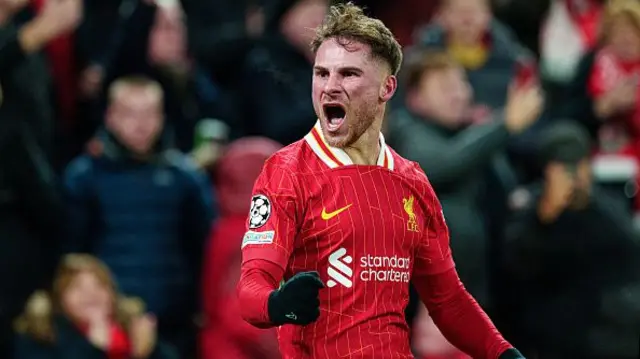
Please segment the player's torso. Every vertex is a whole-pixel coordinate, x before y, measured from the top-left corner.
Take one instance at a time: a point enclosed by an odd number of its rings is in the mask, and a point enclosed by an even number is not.
[[[321,315],[317,323],[303,328],[286,326],[281,329],[282,340],[296,353],[291,357],[336,358],[342,357],[361,358],[410,357],[408,330],[404,315],[409,296],[409,282],[412,269],[414,248],[421,237],[425,211],[419,202],[417,190],[410,182],[386,168],[378,166],[347,166],[319,172],[303,174],[300,182],[305,184],[304,193],[305,201],[303,218],[294,250],[285,277],[302,271],[317,270],[326,286],[321,292]],[[319,345],[318,341],[324,341],[326,345]]]

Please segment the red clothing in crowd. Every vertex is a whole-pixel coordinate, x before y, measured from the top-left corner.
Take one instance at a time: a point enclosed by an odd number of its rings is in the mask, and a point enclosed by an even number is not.
[[[585,45],[585,48],[592,48],[597,42],[601,16],[602,14],[602,3],[594,0],[565,0],[566,2],[568,12],[572,20],[579,30],[582,40]]]
[[[74,37],[72,33],[60,35],[48,43],[45,49],[51,68],[51,70],[57,103],[62,118],[65,122],[73,120],[76,113],[77,79],[76,66],[74,60]],[[40,12],[47,0],[33,0],[32,4],[36,12]]]
[[[126,331],[119,325],[115,323],[111,323],[110,328],[110,336],[109,345],[106,351],[106,355],[107,359],[127,359],[131,357],[131,344]],[[81,327],[80,329],[83,333],[87,334],[89,329],[86,327]]]
[[[414,34],[416,29],[430,21],[437,9],[438,1],[412,0],[398,0],[394,1],[387,1],[381,5],[375,15],[381,20],[390,28],[400,44],[404,47],[412,45],[414,40]]]
[[[381,149],[376,166],[355,166],[343,150],[329,147],[322,137],[321,128],[317,125],[304,139],[281,151],[268,161],[255,185],[248,231],[243,239],[242,274],[238,289],[243,317],[258,327],[271,327],[267,310],[268,297],[282,279],[287,279],[301,271],[317,271],[327,287],[320,291],[321,315],[315,323],[305,326],[285,325],[278,328],[281,352],[284,358],[413,358],[409,344],[409,330],[403,313],[409,299],[409,279],[414,284],[435,321],[452,343],[476,358],[494,359],[511,347],[501,336],[475,301],[465,290],[456,273],[449,246],[449,237],[441,207],[425,175],[416,164],[401,157],[385,145],[384,138],[380,137]]]
[[[636,77],[640,80],[640,61],[626,62],[617,59],[616,56],[605,48],[597,52],[588,85],[588,89],[591,95],[594,99],[598,99],[616,86],[624,79]],[[627,113],[620,115],[619,120],[623,121],[632,137],[636,138],[640,137],[640,106],[636,105],[636,107]],[[640,104],[640,87],[638,87],[638,104]]]
[[[239,278],[241,257],[240,247],[245,228],[246,218],[246,213],[239,216],[223,218],[215,225],[206,254],[206,261],[204,273],[204,305],[206,316],[206,323],[202,335],[202,359],[215,359],[220,358],[239,359],[278,358],[277,342],[275,332],[257,329],[241,319],[239,304],[236,294],[235,288]]]
[[[598,51],[595,56],[594,63],[588,85],[588,90],[593,99],[597,99],[604,95],[620,83],[623,79],[635,78],[640,84],[640,61],[626,62],[620,60],[611,52],[605,48]],[[635,107],[625,113],[620,114],[611,119],[607,119],[605,126],[609,126],[610,132],[615,132],[616,126],[622,127],[628,136],[628,143],[615,153],[624,157],[629,157],[633,158],[640,168],[640,85],[636,94],[636,103]],[[635,208],[640,210],[640,196],[635,199]],[[636,176],[636,183],[640,186],[640,177]]]
[[[266,331],[255,328],[242,320],[235,288],[240,276],[241,246],[253,184],[268,157],[282,147],[278,143],[262,138],[243,138],[229,145],[224,155],[218,162],[216,170],[216,187],[222,215],[213,228],[204,260],[203,287],[203,302],[205,314],[205,325],[201,335],[201,351],[203,359],[275,359],[279,357],[275,330]]]

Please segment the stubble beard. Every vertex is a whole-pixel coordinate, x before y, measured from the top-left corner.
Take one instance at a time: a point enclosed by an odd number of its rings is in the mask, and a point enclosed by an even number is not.
[[[324,133],[327,144],[332,147],[344,149],[345,148],[351,146],[358,141],[363,134],[370,128],[375,120],[374,106],[370,106],[364,105],[363,108],[359,109],[347,114],[346,122],[347,129],[346,134],[337,138],[329,136],[325,133]]]

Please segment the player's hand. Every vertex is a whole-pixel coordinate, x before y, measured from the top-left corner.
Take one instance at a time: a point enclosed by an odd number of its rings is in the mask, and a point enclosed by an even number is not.
[[[530,127],[539,117],[544,106],[544,101],[542,92],[539,86],[535,84],[531,84],[524,87],[518,87],[510,89],[507,103],[505,109],[505,124],[510,132],[516,134],[520,133]]]
[[[310,324],[318,319],[320,312],[319,290],[325,287],[317,272],[302,272],[295,275],[286,282],[278,289],[272,292],[268,301],[268,309],[270,320],[275,325],[289,324],[304,325]]]

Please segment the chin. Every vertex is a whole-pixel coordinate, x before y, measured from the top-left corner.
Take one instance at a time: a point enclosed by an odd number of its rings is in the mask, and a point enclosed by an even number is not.
[[[351,130],[347,127],[338,132],[331,132],[327,130],[323,125],[322,130],[324,139],[329,146],[337,148],[342,148],[346,147],[355,142],[354,135]]]

